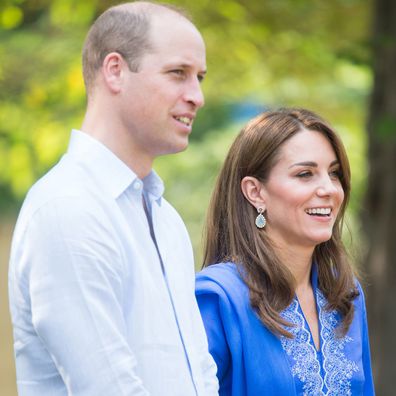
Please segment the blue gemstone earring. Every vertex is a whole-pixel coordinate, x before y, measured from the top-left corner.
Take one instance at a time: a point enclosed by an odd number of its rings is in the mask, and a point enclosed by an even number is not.
[[[260,229],[264,228],[266,224],[266,220],[263,214],[262,214],[264,211],[264,209],[260,207],[258,208],[257,209],[258,215],[255,220],[255,225]]]

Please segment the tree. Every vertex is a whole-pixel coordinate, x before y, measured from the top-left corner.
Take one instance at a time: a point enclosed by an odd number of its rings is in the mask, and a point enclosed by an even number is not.
[[[377,393],[381,395],[389,395],[394,393],[395,374],[394,363],[394,358],[396,354],[396,317],[395,313],[396,291],[396,242],[395,238],[396,216],[396,59],[396,3],[392,0],[375,0],[374,15],[374,66],[374,84],[369,111],[368,128],[369,148],[368,153],[369,169],[368,184],[365,202],[366,211],[363,215],[363,222],[367,239],[368,251],[366,258],[366,267],[371,284],[368,290],[368,307],[372,352]]]
[[[364,114],[364,100],[369,87],[370,71],[366,64],[366,28],[368,17],[368,0],[336,0],[329,2],[318,0],[217,0],[212,1],[168,0],[190,10],[205,39],[207,46],[208,76],[203,85],[207,104],[200,112],[195,124],[191,140],[199,140],[209,131],[223,130],[224,123],[235,117],[233,102],[248,101],[268,106],[293,105],[310,108],[335,122],[339,130],[353,142],[354,153],[361,153],[362,129],[360,125]],[[80,125],[85,106],[85,97],[80,64],[81,46],[90,22],[110,5],[120,0],[42,0],[38,1],[4,0],[0,10],[0,211],[13,200],[19,204],[29,186],[52,165],[64,151],[71,127]],[[362,155],[355,163],[357,171],[364,172]]]

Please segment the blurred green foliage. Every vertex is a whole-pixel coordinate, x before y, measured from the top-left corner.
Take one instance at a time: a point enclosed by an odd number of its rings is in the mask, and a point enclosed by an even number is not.
[[[239,110],[244,103],[254,103],[259,108],[293,105],[310,108],[331,121],[341,134],[349,152],[353,170],[352,212],[358,207],[366,175],[365,150],[366,141],[365,132],[366,99],[371,87],[372,79],[368,38],[370,34],[370,2],[366,0],[239,0],[199,0],[195,1],[177,0],[170,2],[188,9],[206,40],[209,72],[203,86],[206,97],[206,105],[197,119],[190,147],[186,153],[158,159],[155,166],[165,180],[167,197],[181,212],[189,227],[195,246],[199,246],[201,227],[210,193],[217,171],[232,140],[240,128],[243,117]],[[83,41],[91,21],[115,1],[93,0],[2,0],[0,4],[0,211],[12,210],[19,205],[29,186],[55,163],[65,149],[71,128],[80,126],[85,108],[85,94],[81,75],[80,54]]]

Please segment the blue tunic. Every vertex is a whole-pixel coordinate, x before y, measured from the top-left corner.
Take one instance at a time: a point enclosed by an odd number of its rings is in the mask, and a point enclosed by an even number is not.
[[[249,396],[330,395],[334,396],[359,395],[375,395],[372,378],[366,314],[363,291],[358,283],[360,295],[354,300],[355,310],[354,318],[346,336],[341,338],[336,335],[335,330],[340,320],[337,311],[325,311],[326,300],[317,286],[317,274],[314,266],[311,279],[318,310],[320,338],[320,351],[316,350],[309,328],[297,298],[280,315],[296,326],[287,329],[294,335],[293,339],[275,335],[264,326],[250,305],[248,288],[241,278],[235,265],[231,263],[223,263],[210,266],[197,275],[196,294],[208,337],[210,351],[218,366],[217,374],[220,384],[220,396]]]

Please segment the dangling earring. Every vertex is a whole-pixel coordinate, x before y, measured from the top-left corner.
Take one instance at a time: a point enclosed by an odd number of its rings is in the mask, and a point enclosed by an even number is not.
[[[262,214],[264,211],[264,209],[260,207],[258,208],[257,209],[258,215],[255,220],[255,225],[260,229],[264,228],[266,224],[266,220],[263,214]]]

